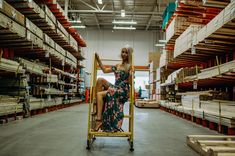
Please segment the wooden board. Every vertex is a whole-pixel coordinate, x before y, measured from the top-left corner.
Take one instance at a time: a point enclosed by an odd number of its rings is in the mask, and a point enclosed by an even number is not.
[[[0,60],[0,71],[11,72],[16,73],[22,74],[26,71],[22,68],[18,62],[2,58]],[[1,72],[0,73],[1,76]]]
[[[13,19],[17,22],[23,26],[25,26],[25,18],[23,14],[22,14],[6,2],[4,0],[0,0],[0,12],[4,13],[5,14],[12,19]]]
[[[35,33],[33,34],[37,36],[41,39],[43,39],[43,31],[28,19],[26,17],[26,28],[33,33]]]
[[[74,51],[78,51],[78,44],[76,40],[74,39],[72,35],[69,35],[69,42],[71,46],[76,50]]]
[[[55,44],[54,40],[49,37],[46,33],[42,34],[44,35],[44,42],[48,45],[53,48],[55,48]]]
[[[186,51],[190,49],[192,46],[193,38],[196,34],[203,26],[204,25],[195,24],[191,24],[176,40],[174,48],[174,58]]]
[[[28,30],[27,29],[27,33],[26,37],[27,35],[27,40],[32,42],[33,44],[34,45],[38,47],[39,48],[43,49],[43,44],[44,46],[43,42],[44,41],[30,31]]]
[[[187,145],[189,146],[201,155],[206,156],[231,156],[235,155],[235,136],[228,136],[210,135],[188,135],[186,141],[187,141]]]
[[[166,30],[166,38],[167,44],[174,44],[176,38],[188,27],[190,23],[188,21],[187,23],[187,18],[183,17],[176,16],[171,22],[167,29]]]
[[[6,36],[8,38],[5,38],[5,40],[9,38],[7,36],[9,32],[15,34],[19,37],[23,37],[22,38],[26,37],[26,29],[22,26],[19,24],[15,22],[11,19],[2,13],[0,11],[0,33],[2,37]],[[1,30],[2,28],[5,29],[7,30]]]

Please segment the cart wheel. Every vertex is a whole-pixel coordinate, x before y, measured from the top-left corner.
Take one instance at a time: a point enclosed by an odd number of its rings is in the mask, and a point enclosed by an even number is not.
[[[89,150],[90,150],[90,142],[91,141],[87,140],[87,145],[86,149]]]
[[[130,142],[130,151],[133,152],[134,150],[133,146],[133,142]]]

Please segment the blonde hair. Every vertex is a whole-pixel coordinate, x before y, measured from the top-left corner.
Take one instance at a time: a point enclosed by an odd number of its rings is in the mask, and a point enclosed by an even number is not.
[[[127,73],[130,69],[132,62],[132,57],[133,49],[130,47],[125,47],[121,49],[126,49],[128,53],[128,62],[124,64],[124,68]]]

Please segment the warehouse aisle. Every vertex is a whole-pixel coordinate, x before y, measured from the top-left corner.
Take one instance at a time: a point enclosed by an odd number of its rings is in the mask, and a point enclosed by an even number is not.
[[[186,139],[186,135],[193,134],[216,134],[216,132],[211,131],[189,122],[162,111],[153,109],[141,109],[135,108],[135,139],[134,146],[135,150],[132,154],[129,150],[129,145],[125,138],[97,138],[96,142],[93,144],[91,152],[86,150],[87,118],[88,104],[83,104],[63,109],[58,111],[36,116],[21,121],[13,122],[9,124],[0,126],[0,155],[3,156],[77,156],[111,156],[109,155],[116,156],[130,155],[141,156],[151,156],[155,155],[160,156],[194,156],[198,155],[186,145],[185,141]]]

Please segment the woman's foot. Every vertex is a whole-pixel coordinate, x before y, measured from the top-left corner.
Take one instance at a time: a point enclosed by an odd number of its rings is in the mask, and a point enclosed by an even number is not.
[[[98,119],[100,120],[96,119],[96,124],[94,129],[95,131],[99,131],[100,128],[101,130],[102,124],[102,120]]]

